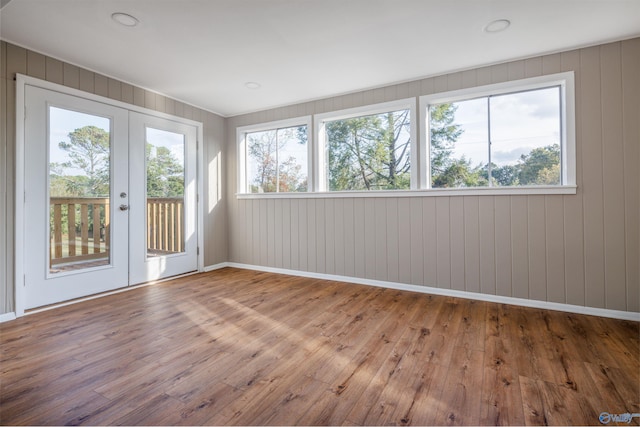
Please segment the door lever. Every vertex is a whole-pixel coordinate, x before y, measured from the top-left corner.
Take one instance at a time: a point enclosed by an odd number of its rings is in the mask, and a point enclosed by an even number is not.
[[[129,206],[124,204],[121,204],[119,207],[120,210],[123,211],[127,211],[129,208]]]

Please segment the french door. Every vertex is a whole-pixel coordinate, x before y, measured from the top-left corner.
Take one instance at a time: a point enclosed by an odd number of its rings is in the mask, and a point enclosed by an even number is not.
[[[115,106],[25,84],[24,171],[24,279],[23,302],[25,310],[196,270],[198,266],[197,246],[196,171],[196,126],[134,112]]]

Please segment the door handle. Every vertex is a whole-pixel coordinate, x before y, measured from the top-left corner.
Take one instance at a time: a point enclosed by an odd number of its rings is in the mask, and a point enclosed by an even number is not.
[[[127,211],[129,208],[129,206],[124,204],[121,204],[119,207],[120,210],[123,211]]]

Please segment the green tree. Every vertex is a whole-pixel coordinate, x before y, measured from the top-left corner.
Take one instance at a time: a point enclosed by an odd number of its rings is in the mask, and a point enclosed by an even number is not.
[[[147,197],[182,197],[184,194],[184,169],[182,165],[169,148],[162,146],[157,146],[147,143],[146,148],[147,178]]]
[[[430,115],[430,156],[432,188],[449,187],[457,187],[474,181],[472,174],[470,163],[464,159],[453,159],[452,155],[455,144],[464,131],[460,126],[454,123],[457,106],[450,103],[431,106],[429,111]]]
[[[326,126],[328,157],[328,169],[329,189],[333,191],[349,190],[398,189],[410,189],[410,120],[409,109],[376,115],[366,116],[329,122]]]
[[[521,155],[519,162],[519,171],[518,176],[520,185],[556,185],[560,183],[560,146],[557,144],[536,148],[526,155]]]
[[[51,196],[102,197],[108,197],[109,191],[109,159],[110,145],[109,132],[94,126],[87,126],[76,129],[68,135],[70,141],[60,141],[57,147],[66,152],[68,160],[62,163],[53,163],[50,167],[51,183]]]
[[[302,192],[307,191],[307,179],[298,160],[292,155],[281,159],[287,143],[294,139],[300,145],[307,145],[307,130],[305,125],[300,127],[287,128],[264,132],[255,132],[247,136],[247,144],[248,156],[252,159],[251,163],[255,169],[250,179],[251,192]]]

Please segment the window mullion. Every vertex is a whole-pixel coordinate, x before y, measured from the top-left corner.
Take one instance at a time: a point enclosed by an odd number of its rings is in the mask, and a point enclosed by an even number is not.
[[[275,166],[276,180],[276,191],[274,192],[279,192],[279,139],[279,129],[276,129],[275,132],[276,133],[275,138],[275,158],[276,162]]]

